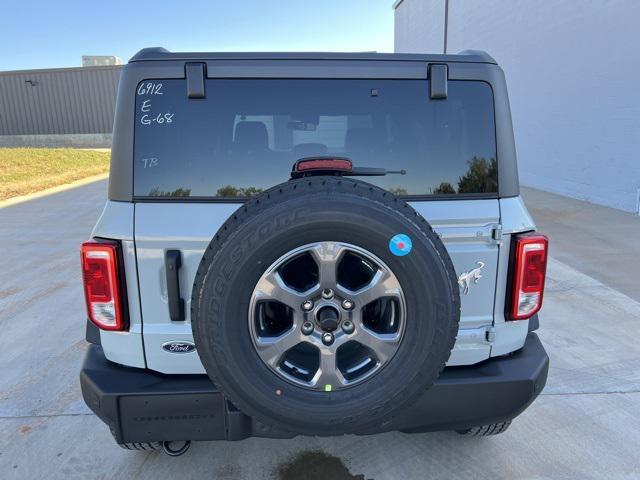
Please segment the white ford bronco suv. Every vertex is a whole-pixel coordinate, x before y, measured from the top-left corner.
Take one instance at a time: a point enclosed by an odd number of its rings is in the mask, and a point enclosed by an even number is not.
[[[549,359],[536,334],[544,287],[548,241],[536,229],[520,197],[514,141],[504,74],[485,52],[466,51],[456,55],[295,53],[171,53],[161,47],[141,50],[123,67],[117,98],[108,198],[103,212],[81,254],[88,317],[86,338],[90,342],[80,377],[84,401],[108,425],[117,443],[132,449],[164,448],[169,453],[182,454],[192,440],[236,440],[251,437],[289,438],[298,435],[369,434],[393,430],[408,432],[451,430],[476,436],[499,433],[538,396],[546,381]]]

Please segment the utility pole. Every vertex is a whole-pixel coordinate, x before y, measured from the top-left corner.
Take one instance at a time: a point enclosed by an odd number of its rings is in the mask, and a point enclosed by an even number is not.
[[[449,4],[449,0],[445,0],[445,4],[444,25],[444,40],[443,45],[444,43],[443,53],[447,55],[447,48],[448,26],[448,22]]]

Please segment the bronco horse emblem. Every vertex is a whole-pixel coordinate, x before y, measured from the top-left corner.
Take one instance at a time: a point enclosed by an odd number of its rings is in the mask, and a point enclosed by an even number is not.
[[[472,283],[476,285],[481,277],[482,279],[481,270],[485,264],[480,261],[476,261],[478,267],[468,272],[463,272],[458,278],[458,282],[459,286],[463,289],[463,294],[467,295],[469,293],[469,289]]]

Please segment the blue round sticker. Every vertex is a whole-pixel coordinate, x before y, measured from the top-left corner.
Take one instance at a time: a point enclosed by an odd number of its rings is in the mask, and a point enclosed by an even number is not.
[[[396,234],[390,239],[389,246],[391,253],[397,256],[404,256],[410,253],[412,246],[412,242],[409,236],[402,234]]]

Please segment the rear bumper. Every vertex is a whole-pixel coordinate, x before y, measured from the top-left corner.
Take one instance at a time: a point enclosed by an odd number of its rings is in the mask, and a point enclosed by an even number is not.
[[[118,443],[172,440],[239,440],[252,436],[276,438],[289,438],[295,436],[295,432],[281,431],[260,423],[245,415],[228,402],[218,388],[205,375],[165,375],[147,370],[118,366],[106,360],[100,346],[90,345],[86,355],[80,377],[82,391],[85,402],[109,427]],[[435,383],[417,402],[387,425],[384,431],[396,430],[414,432],[461,429],[509,420],[521,413],[540,393],[546,383],[549,359],[536,333],[529,333],[524,347],[511,355],[492,359],[473,366],[446,368]],[[361,432],[365,434],[379,433],[383,430]]]

